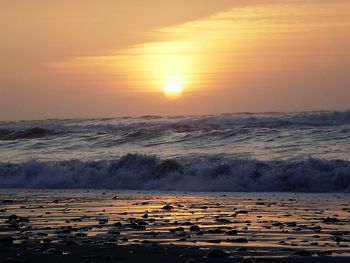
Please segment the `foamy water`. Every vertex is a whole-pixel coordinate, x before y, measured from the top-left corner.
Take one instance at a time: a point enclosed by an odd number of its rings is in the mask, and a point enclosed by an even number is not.
[[[7,122],[0,122],[0,188],[99,188],[216,191],[300,191],[309,192],[350,191],[350,111],[342,112],[276,113],[254,114],[231,114],[200,116],[168,117],[149,116],[130,118],[75,120],[58,120]]]

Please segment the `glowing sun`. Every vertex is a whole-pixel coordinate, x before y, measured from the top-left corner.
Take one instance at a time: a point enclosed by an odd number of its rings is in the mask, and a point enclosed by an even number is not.
[[[166,97],[170,99],[175,99],[179,98],[182,94],[183,90],[183,88],[180,83],[176,82],[169,82],[164,86],[163,91]]]

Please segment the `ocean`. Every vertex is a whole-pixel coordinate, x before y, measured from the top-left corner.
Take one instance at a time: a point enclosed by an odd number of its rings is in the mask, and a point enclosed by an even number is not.
[[[274,113],[249,113],[194,116],[151,116],[98,119],[56,119],[32,121],[0,122],[0,188],[73,189],[100,189],[193,191],[226,192],[350,192],[350,111],[324,112]]]

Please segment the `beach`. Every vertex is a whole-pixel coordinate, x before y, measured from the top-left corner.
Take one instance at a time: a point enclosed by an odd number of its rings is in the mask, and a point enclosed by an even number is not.
[[[42,0],[0,1],[0,239],[0,263],[97,263],[107,262],[130,263],[329,263],[350,263],[350,0],[316,1],[284,0],[210,0],[46,1]]]
[[[328,262],[346,262],[350,254],[350,194],[340,193],[206,193],[184,192],[93,190],[11,190],[2,189],[0,193],[1,206],[0,219],[0,234],[1,262],[165,262]]]

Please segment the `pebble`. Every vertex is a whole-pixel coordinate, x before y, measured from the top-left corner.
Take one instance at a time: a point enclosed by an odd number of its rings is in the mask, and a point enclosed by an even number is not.
[[[332,217],[326,217],[328,218],[324,218],[323,221],[325,223],[333,223],[340,222],[340,220],[336,218]]]
[[[293,253],[294,255],[303,256],[312,256],[311,252],[304,250],[299,250],[301,251],[297,251]]]
[[[169,211],[173,209],[173,206],[169,205],[166,205],[161,208],[164,210],[168,210]]]
[[[190,227],[190,231],[200,231],[200,227],[198,225],[194,225]]]
[[[213,249],[215,250],[211,250],[207,255],[208,258],[218,258],[229,257],[230,255],[230,254],[222,250],[218,249]]]
[[[248,239],[244,238],[239,238],[235,239],[227,239],[227,242],[231,242],[242,243],[248,243]]]
[[[230,230],[225,233],[228,235],[237,235],[238,233],[238,231],[236,230]]]

